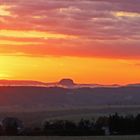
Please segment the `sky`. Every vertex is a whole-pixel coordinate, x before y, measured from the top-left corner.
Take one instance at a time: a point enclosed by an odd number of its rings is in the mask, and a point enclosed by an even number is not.
[[[57,81],[63,78],[72,78],[75,82],[82,83],[118,84],[136,83],[140,83],[140,0],[0,0],[0,79],[31,80],[44,81],[46,82]]]

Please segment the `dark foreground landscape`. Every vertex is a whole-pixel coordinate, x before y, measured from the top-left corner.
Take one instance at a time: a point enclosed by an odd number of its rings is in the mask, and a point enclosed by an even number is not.
[[[42,137],[34,137],[28,136],[24,137],[26,136],[22,137],[21,136],[19,137],[12,136],[8,137],[0,137],[0,140],[139,140],[140,138],[140,136],[103,136],[97,137],[99,136],[89,137],[85,136],[87,137],[63,137],[61,136],[62,137],[55,136],[57,137],[48,137],[42,136],[44,137],[40,136]]]
[[[4,135],[37,136],[94,136],[117,135],[140,135],[140,104],[139,100],[140,96],[140,85],[126,85],[128,86],[106,87],[96,87],[92,88],[88,87],[75,88],[49,87],[23,86],[1,86],[0,89],[1,98],[0,99],[0,116],[1,126],[0,135]]]
[[[140,114],[136,115],[129,115],[125,116],[115,113],[115,114],[107,116],[101,116],[95,119],[93,116],[91,119],[86,119],[82,118],[77,122],[66,120],[60,119],[62,120],[42,120],[42,123],[36,127],[30,126],[25,125],[23,121],[13,117],[7,117],[2,120],[1,119],[0,130],[0,136],[107,136],[112,135],[110,136],[129,135],[140,135]]]

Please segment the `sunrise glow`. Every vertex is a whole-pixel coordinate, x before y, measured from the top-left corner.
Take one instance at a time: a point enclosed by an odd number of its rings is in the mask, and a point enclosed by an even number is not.
[[[91,1],[85,0],[82,1],[78,0],[74,1],[52,0],[41,0],[43,1],[35,0],[21,0],[18,2],[15,0],[12,1],[6,0],[0,2],[0,79],[30,80],[34,80],[47,82],[56,81],[66,77],[72,78],[76,83],[91,83],[112,84],[140,83],[140,13],[139,2],[136,3],[132,1],[127,2],[127,0],[114,2],[107,0],[99,1],[95,0]]]

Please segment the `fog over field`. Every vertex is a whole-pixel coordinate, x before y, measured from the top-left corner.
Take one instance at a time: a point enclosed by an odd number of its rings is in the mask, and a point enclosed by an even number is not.
[[[26,111],[52,111],[61,110],[92,109],[105,109],[107,108],[112,109],[112,107],[116,108],[120,107],[121,108],[139,108],[140,104],[139,100],[140,96],[140,86],[135,86],[113,87],[100,87],[90,88],[84,87],[80,88],[76,88],[70,89],[72,88],[51,87],[46,87],[24,86],[7,86],[3,87],[4,86],[0,87],[0,96],[1,94],[0,103],[0,111],[8,111],[12,112],[15,111],[21,112]]]
[[[93,117],[95,118],[99,116],[108,115],[117,112],[124,115],[129,114],[136,114],[140,112],[140,104],[139,100],[140,96],[140,85],[126,85],[128,86],[110,87],[96,87],[92,88],[88,87],[76,88],[49,87],[29,86],[0,86],[0,93],[1,96],[0,101],[0,117],[1,119],[7,116],[11,116],[16,117],[22,120],[28,124],[26,125],[36,125],[41,124],[42,121],[48,119],[48,120],[53,119],[67,119],[76,121],[82,118],[86,118],[90,119]]]

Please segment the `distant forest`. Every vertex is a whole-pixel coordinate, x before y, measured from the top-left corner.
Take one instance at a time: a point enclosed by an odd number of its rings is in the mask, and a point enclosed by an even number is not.
[[[98,118],[95,120],[94,118],[89,120],[85,119],[82,119],[78,121],[80,122],[75,122],[67,120],[57,120],[47,121],[43,121],[41,125],[37,127],[33,128],[27,128],[22,121],[16,118],[8,117],[4,118],[1,122],[0,129],[0,135],[14,136],[18,135],[25,136],[92,136],[111,135],[136,135],[140,134],[140,114],[136,115],[137,116],[131,115],[123,116],[116,113],[115,114],[107,116],[102,116]]]

